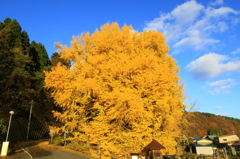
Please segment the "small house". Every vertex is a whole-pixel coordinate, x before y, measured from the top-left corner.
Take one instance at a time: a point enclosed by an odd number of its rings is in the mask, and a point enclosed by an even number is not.
[[[165,149],[165,147],[163,146],[155,140],[151,140],[153,141],[150,143],[146,146],[145,146],[144,150],[146,154],[146,159],[159,159],[161,158],[161,154],[160,150],[163,149]]]
[[[219,136],[214,138],[214,142],[216,145],[223,144],[232,144],[239,141],[239,139],[237,135],[222,135],[224,136]]]
[[[201,139],[194,143],[194,145],[196,149],[196,154],[199,155],[213,155],[213,148],[214,148],[217,146],[212,143],[214,142],[208,139]]]

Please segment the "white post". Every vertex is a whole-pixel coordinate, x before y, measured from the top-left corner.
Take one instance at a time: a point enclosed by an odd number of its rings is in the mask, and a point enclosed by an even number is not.
[[[6,141],[4,143],[3,141],[1,152],[1,156],[4,156],[2,157],[7,156],[8,149],[9,143],[10,142]]]
[[[1,156],[6,156],[7,154],[9,143],[7,140],[8,140],[8,138],[11,122],[12,116],[14,113],[14,111],[10,111],[9,114],[10,112],[10,116],[8,128],[6,137],[6,141],[4,143],[3,141],[1,152]]]
[[[99,157],[101,159],[101,149],[100,151],[101,147],[100,149],[101,143],[98,139],[97,144],[97,154]]]
[[[53,140],[53,138],[55,134],[53,130],[50,130],[50,134],[49,132],[51,139],[50,140],[50,144],[52,144]]]
[[[64,146],[66,149],[66,143],[67,145],[66,138],[66,129],[64,132]]]
[[[218,151],[216,147],[211,148],[213,149],[213,159],[217,159],[218,155],[218,152],[216,151]]]

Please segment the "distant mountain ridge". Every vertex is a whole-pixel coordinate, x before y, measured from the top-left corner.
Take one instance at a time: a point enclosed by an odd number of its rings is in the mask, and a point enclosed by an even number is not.
[[[189,125],[188,129],[187,134],[189,137],[201,137],[207,135],[218,135],[218,136],[230,134],[235,134],[238,136],[240,136],[240,119],[229,117],[217,115],[209,113],[199,112],[188,112],[187,118]]]

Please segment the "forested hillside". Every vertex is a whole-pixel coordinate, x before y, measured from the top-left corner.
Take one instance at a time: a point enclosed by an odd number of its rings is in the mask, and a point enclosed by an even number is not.
[[[208,113],[198,112],[188,112],[187,114],[187,118],[189,125],[186,135],[189,137],[197,137],[195,138],[201,137],[205,135],[220,135],[218,136],[229,134],[235,134],[238,136],[240,136],[240,119],[233,118],[229,117],[221,116]]]
[[[50,98],[49,93],[43,86],[44,82],[44,71],[49,69],[51,66],[51,62],[46,51],[45,47],[40,43],[34,41],[30,41],[29,37],[26,31],[23,31],[19,23],[14,19],[6,18],[4,22],[0,22],[0,100],[0,111],[1,131],[5,130],[4,128],[7,124],[9,120],[9,111],[14,111],[13,123],[19,127],[24,128],[22,124],[26,125],[26,122],[30,113],[31,106],[32,108],[32,120],[44,123],[52,119],[53,100]],[[21,121],[23,123],[18,123]]]

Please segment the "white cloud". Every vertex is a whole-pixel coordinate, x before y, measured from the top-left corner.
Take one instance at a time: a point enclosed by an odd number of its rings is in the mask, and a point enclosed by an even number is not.
[[[212,83],[207,82],[205,87],[203,88],[210,90],[207,92],[213,95],[222,93],[225,94],[226,94],[230,93],[230,89],[234,87],[234,86],[238,84],[234,79],[229,78],[229,79],[222,80],[211,82]]]
[[[221,106],[217,106],[217,107],[212,108],[214,109],[223,109],[223,107]]]
[[[212,17],[211,18],[215,17],[226,16],[231,13],[236,14],[236,15],[240,13],[240,12],[228,7],[223,7],[219,8],[215,9],[217,8],[208,7],[205,11],[206,17],[208,18]]]
[[[216,1],[211,3],[210,5],[216,6],[217,5],[221,5],[225,2],[222,0],[216,0]]]
[[[217,115],[224,116],[228,116],[232,114],[228,113],[217,113],[219,114],[215,114]]]
[[[233,79],[227,79],[225,80],[221,80],[209,83],[207,84],[210,86],[215,87],[222,86],[231,82],[235,82],[234,81]]]
[[[238,48],[238,49],[232,52],[232,54],[236,54],[240,53],[240,48]]]
[[[228,30],[228,25],[224,22],[220,22],[217,24],[217,28],[218,27],[220,32],[224,32],[224,31]]]
[[[220,42],[219,41],[219,40],[212,39],[208,39],[198,36],[194,36],[190,37],[187,37],[182,39],[178,42],[173,45],[175,47],[185,46],[190,45],[195,46],[195,49],[202,49],[204,46],[209,45],[216,43]]]
[[[214,53],[210,53],[204,55],[187,65],[186,67],[194,76],[194,77],[198,79],[203,78],[213,78],[224,74],[225,73],[236,71],[240,71],[240,61],[233,61],[235,60],[230,61],[230,58],[227,56]]]
[[[189,1],[185,3],[176,7],[171,13],[172,18],[175,19],[175,23],[183,25],[183,24],[187,24],[191,22],[195,21],[195,19],[199,16],[201,12],[204,8],[201,4],[199,4],[195,1]]]
[[[168,13],[161,13],[160,16],[151,21],[147,22],[144,30],[153,30],[163,32],[167,39],[168,43],[174,47],[174,49],[179,49],[182,47],[191,47],[195,49],[202,49],[213,44],[221,42],[219,40],[214,38],[213,35],[215,33],[221,33],[228,30],[232,26],[229,22],[230,18],[232,21],[232,25],[240,20],[237,16],[240,12],[228,7],[217,7],[217,5],[223,4],[223,0],[217,0],[210,6],[203,6],[202,4],[198,3],[194,0],[190,0],[178,6]]]

